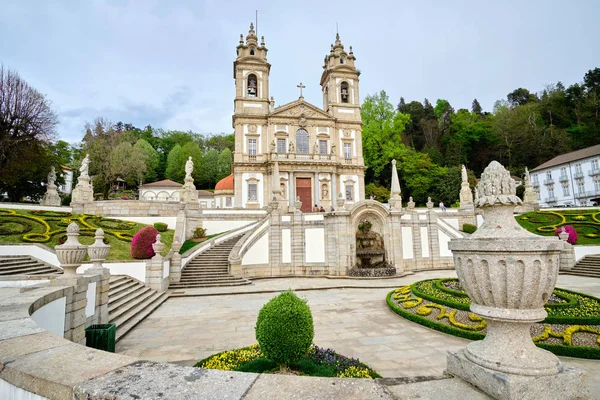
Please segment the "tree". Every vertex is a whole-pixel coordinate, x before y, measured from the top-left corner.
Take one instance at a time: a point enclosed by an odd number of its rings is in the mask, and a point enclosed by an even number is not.
[[[134,147],[127,141],[122,141],[111,151],[109,156],[110,162],[110,169],[107,173],[112,183],[119,178],[123,179],[132,185],[137,182],[141,183],[142,178],[147,171],[147,155],[142,151],[134,151]]]
[[[219,155],[218,164],[218,173],[216,179],[217,182],[227,176],[231,174],[231,166],[233,161],[232,152],[229,148],[225,148],[227,149],[222,150]]]
[[[202,163],[203,167],[200,175],[199,186],[205,188],[214,188],[216,184],[219,171],[219,153],[216,149],[211,149],[205,153],[202,157]]]
[[[0,183],[1,191],[7,191],[10,198],[14,200],[29,194],[35,196],[40,183],[45,180],[52,164],[57,164],[49,152],[48,147],[55,136],[55,129],[58,122],[57,116],[51,107],[50,101],[42,94],[33,88],[14,71],[8,70],[0,64]],[[35,190],[31,194],[23,190]]]
[[[370,168],[366,171],[373,180],[377,180],[384,169],[389,166],[393,158],[398,158],[399,149],[406,147],[403,145],[401,133],[405,130],[406,125],[410,122],[410,117],[395,110],[392,104],[388,101],[388,97],[384,90],[379,93],[366,97],[361,109],[361,114],[363,122],[363,155],[366,163]]]
[[[179,167],[184,166],[185,162],[181,154],[181,146],[177,143],[168,154],[166,170],[165,174],[167,178],[177,182],[183,182],[184,174],[184,170]]]
[[[153,148],[151,144],[144,139],[139,139],[133,147],[134,154],[142,154],[144,158],[145,164],[145,172],[143,175],[143,182],[151,182],[157,180],[157,169],[159,165],[160,159],[158,152]]]
[[[507,99],[511,106],[514,107],[527,104],[529,102],[533,102],[537,100],[536,95],[531,93],[527,89],[523,88],[518,88],[512,92],[507,95]]]
[[[377,183],[370,183],[365,186],[365,194],[366,198],[370,198],[372,195],[374,199],[382,203],[384,203],[388,201],[390,197],[390,189],[381,185]]]
[[[482,108],[480,104],[477,99],[474,99],[472,103],[472,107],[471,109],[472,113],[473,113],[479,116],[482,116],[483,113]]]
[[[112,164],[113,160],[110,156],[112,152],[122,140],[121,136],[122,134],[115,130],[113,124],[109,120],[102,118],[97,118],[93,124],[86,123],[86,133],[83,140],[84,144],[83,148],[86,153],[90,155],[90,174],[94,179],[94,186],[96,190],[100,190],[103,195],[104,199],[108,199],[109,192],[119,176],[119,174],[115,174],[115,168]]]

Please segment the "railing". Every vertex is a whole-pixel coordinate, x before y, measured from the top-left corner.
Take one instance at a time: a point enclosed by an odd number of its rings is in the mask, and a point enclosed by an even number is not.
[[[585,191],[581,191],[583,192],[579,192],[575,194],[575,197],[578,198],[583,198],[588,196]],[[591,195],[593,195],[592,193]]]
[[[594,189],[596,190],[587,191],[583,191],[576,194],[576,198],[580,198],[596,196],[600,195],[600,189]]]
[[[257,156],[255,155],[248,155],[248,161],[255,161],[257,160]]]
[[[545,198],[545,202],[548,203],[552,202],[556,202],[558,200],[553,196]]]
[[[535,187],[539,187],[540,183],[539,185],[539,181],[536,180],[532,182],[532,186]]]
[[[600,175],[600,168],[592,168],[588,173],[589,176],[593,176]]]
[[[559,178],[560,183],[561,182],[565,182],[568,181],[568,177],[565,173],[565,175],[561,175]]]
[[[573,176],[574,176],[575,179],[580,179],[584,178],[584,175],[582,171],[576,171]]]
[[[346,164],[353,164],[353,159],[351,158],[346,158],[344,159]]]
[[[544,181],[544,185],[550,185],[554,184],[554,182],[553,178],[549,178],[545,180]]]

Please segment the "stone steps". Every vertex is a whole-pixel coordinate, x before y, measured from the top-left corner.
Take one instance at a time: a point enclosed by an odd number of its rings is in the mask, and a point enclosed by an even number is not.
[[[110,280],[110,285],[108,306],[109,322],[116,324],[116,341],[120,340],[139,323],[160,306],[168,297],[167,292],[160,293],[146,286],[142,283],[128,276],[112,276]]]
[[[7,256],[3,257],[0,257],[0,276],[23,275],[52,275],[61,274],[63,271],[59,268],[52,266],[30,256]]]
[[[169,287],[173,289],[186,288],[193,288],[223,286],[237,286],[251,283],[250,281],[240,277],[233,277],[229,272],[229,265],[228,258],[231,251],[242,235],[240,235],[225,242],[219,244],[196,257],[188,263],[182,271],[180,282],[170,284]]]
[[[588,255],[581,259],[575,265],[572,270],[562,271],[560,272],[563,274],[588,277],[600,278],[600,255]]]

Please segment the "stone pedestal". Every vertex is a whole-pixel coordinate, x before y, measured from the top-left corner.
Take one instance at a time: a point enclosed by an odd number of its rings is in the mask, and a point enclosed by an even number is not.
[[[102,265],[110,250],[110,246],[104,243],[104,233],[102,229],[98,228],[95,234],[95,243],[87,247],[90,260],[93,264],[92,268],[86,270],[86,274],[98,275],[101,277],[97,282],[95,311],[91,323],[94,324],[104,324],[108,323],[108,292],[110,288],[110,270]]]
[[[160,253],[164,248],[164,243],[161,242],[161,234],[157,235],[156,242],[152,246],[155,253],[154,257],[146,261],[146,273],[145,282],[147,286],[159,292],[163,292],[168,289],[169,277],[163,277],[164,263],[164,259]]]
[[[465,354],[465,349],[457,352],[448,352],[447,361],[447,371],[452,374],[472,384],[495,399],[512,400],[529,400],[548,399],[573,400],[592,399],[589,393],[587,378],[585,372],[579,369],[561,366],[556,374],[539,376],[532,376],[506,373],[483,367],[469,360]]]
[[[186,203],[198,203],[198,193],[196,188],[193,182],[194,182],[193,178],[189,177],[184,179],[184,184],[181,190],[181,200]]]
[[[72,203],[86,203],[94,201],[94,196],[93,185],[91,184],[90,177],[81,175],[78,179],[78,183],[72,192]]]
[[[66,339],[79,344],[85,345],[86,310],[87,302],[87,293],[89,282],[89,277],[82,275],[76,276],[62,276],[51,281],[53,286],[70,286],[72,291],[66,297],[64,337]]]
[[[48,206],[60,206],[61,204],[61,200],[59,194],[58,194],[56,185],[52,184],[48,184],[50,185],[47,185],[47,189],[41,202],[41,205]]]

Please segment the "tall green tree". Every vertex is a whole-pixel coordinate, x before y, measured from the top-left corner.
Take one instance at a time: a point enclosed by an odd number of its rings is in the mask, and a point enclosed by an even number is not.
[[[142,177],[144,182],[154,182],[157,178],[157,171],[159,164],[160,160],[159,153],[153,148],[151,144],[144,139],[139,138],[133,147],[133,151],[137,154],[142,154],[144,159],[145,163],[146,170]]]
[[[227,176],[231,174],[232,170],[231,166],[233,161],[232,152],[229,148],[224,148],[219,155],[218,164],[218,173],[216,179],[217,182]]]
[[[166,169],[165,175],[167,179],[182,183],[185,175],[184,169],[181,168],[184,167],[185,163],[184,159],[182,158],[181,145],[176,144],[171,150],[168,154]]]

